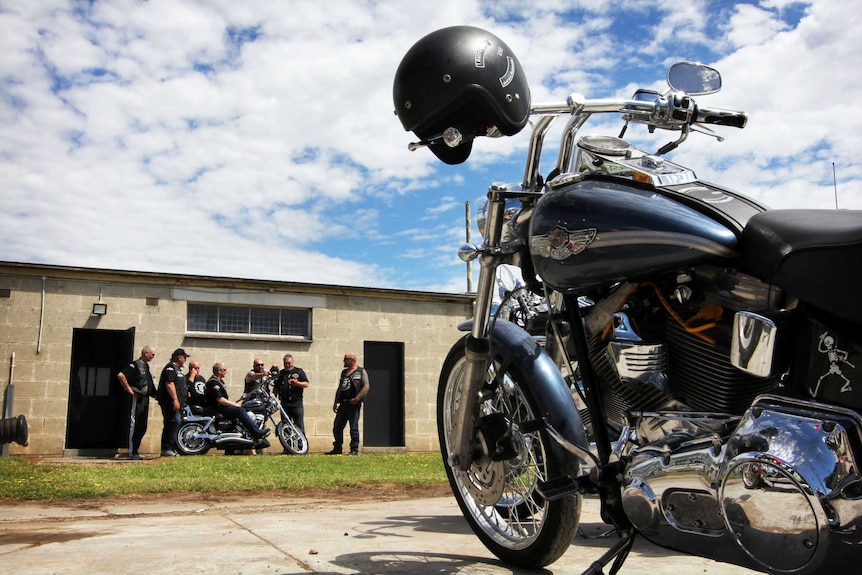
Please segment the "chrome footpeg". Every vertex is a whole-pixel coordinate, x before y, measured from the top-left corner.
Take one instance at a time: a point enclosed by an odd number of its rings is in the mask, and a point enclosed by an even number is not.
[[[568,495],[580,492],[581,488],[578,481],[570,476],[564,476],[545,482],[539,482],[536,487],[537,490],[542,497],[548,501],[559,499]]]

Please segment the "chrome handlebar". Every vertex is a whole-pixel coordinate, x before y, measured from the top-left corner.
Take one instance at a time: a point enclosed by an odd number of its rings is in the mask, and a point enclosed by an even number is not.
[[[662,147],[657,153],[662,154],[672,150],[687,138],[690,128],[711,135],[711,130],[705,125],[721,125],[742,128],[746,126],[747,118],[744,112],[702,107],[698,107],[693,98],[685,93],[671,91],[665,94],[652,93],[654,99],[587,99],[580,94],[572,93],[563,104],[539,104],[531,107],[530,116],[541,116],[534,126],[527,157],[522,185],[522,192],[536,192],[540,182],[539,167],[545,135],[556,118],[568,115],[570,119],[562,137],[555,173],[563,173],[569,171],[575,152],[577,132],[591,115],[599,113],[620,113],[625,121],[649,125],[651,130],[656,128],[683,132],[678,140]],[[440,140],[453,147],[462,144],[462,134],[455,128],[449,128],[440,134],[408,145],[411,151],[428,145],[434,141]]]
[[[541,116],[534,127],[527,158],[522,188],[527,191],[535,191],[539,182],[539,166],[544,138],[555,118],[567,115],[571,117],[561,139],[559,154],[555,171],[561,173],[568,171],[574,156],[578,131],[591,115],[601,113],[620,113],[625,121],[646,124],[653,128],[682,131],[683,135],[677,143],[685,139],[690,128],[699,124],[722,125],[741,128],[745,127],[747,120],[746,114],[742,112],[713,108],[699,107],[691,96],[677,92],[670,92],[664,95],[658,95],[654,100],[620,99],[588,99],[575,92],[568,97],[565,104],[538,104],[531,107],[531,116]],[[674,146],[664,146],[659,153],[664,153]]]

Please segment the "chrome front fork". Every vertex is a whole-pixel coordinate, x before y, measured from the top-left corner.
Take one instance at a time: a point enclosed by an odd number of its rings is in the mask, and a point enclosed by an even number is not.
[[[488,331],[493,292],[495,287],[496,271],[502,259],[500,248],[506,206],[505,187],[493,184],[488,191],[488,207],[485,234],[485,243],[480,256],[480,271],[474,310],[474,319],[471,332],[466,341],[466,360],[460,400],[456,406],[451,431],[451,442],[452,450],[449,457],[449,464],[452,468],[466,471],[473,463],[473,453],[472,442],[474,434],[474,418],[478,416],[478,407],[490,350]]]
[[[474,312],[474,320],[471,333],[466,339],[466,361],[461,400],[456,407],[452,428],[451,443],[452,451],[448,461],[452,468],[466,471],[473,462],[472,444],[474,425],[473,417],[478,417],[479,394],[482,388],[490,351],[488,328],[497,268],[505,255],[502,251],[502,234],[505,223],[506,199],[513,194],[504,184],[493,184],[489,187],[484,247],[480,251],[480,273]],[[524,176],[520,190],[527,193],[535,192],[540,186],[539,174],[541,153],[545,135],[557,116],[547,114],[538,120],[533,130],[527,155]],[[550,114],[577,111],[571,97],[565,108],[544,111]]]

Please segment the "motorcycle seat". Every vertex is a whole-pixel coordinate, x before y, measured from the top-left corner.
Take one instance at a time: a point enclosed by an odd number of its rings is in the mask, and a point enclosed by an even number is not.
[[[805,302],[834,315],[862,324],[862,308],[859,304],[859,294],[862,287],[862,210],[827,210],[789,209],[764,211],[751,217],[742,233],[742,252],[746,270]]]
[[[198,405],[190,405],[191,413],[198,416],[215,416],[219,413],[214,409],[209,407]]]

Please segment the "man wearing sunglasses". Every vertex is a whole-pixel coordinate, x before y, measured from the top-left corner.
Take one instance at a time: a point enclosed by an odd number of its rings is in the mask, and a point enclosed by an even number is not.
[[[253,360],[253,369],[247,373],[244,380],[244,394],[248,394],[259,387],[262,379],[270,375],[269,371],[265,370],[264,362],[261,359],[257,358]]]

